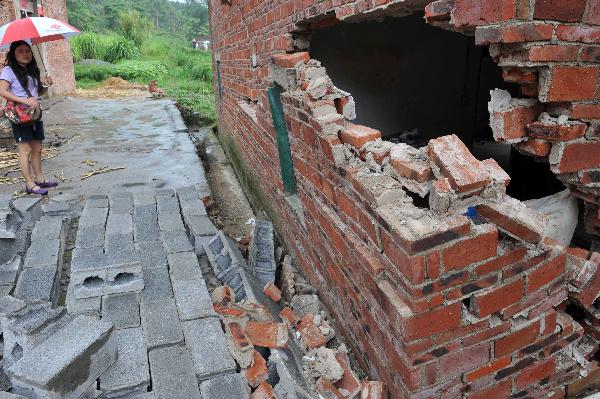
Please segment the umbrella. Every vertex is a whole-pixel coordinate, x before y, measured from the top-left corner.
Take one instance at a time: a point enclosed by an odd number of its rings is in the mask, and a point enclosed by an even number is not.
[[[29,18],[18,19],[0,27],[0,49],[9,47],[11,43],[15,41],[24,40],[31,44],[37,45],[41,43],[69,38],[81,32],[67,23],[54,19],[46,17],[27,17]]]
[[[36,45],[41,43],[69,38],[80,33],[80,31],[68,24],[55,19],[44,17],[27,17],[29,18],[18,19],[0,27],[0,48],[5,48],[10,46],[11,42],[21,40],[25,40]]]

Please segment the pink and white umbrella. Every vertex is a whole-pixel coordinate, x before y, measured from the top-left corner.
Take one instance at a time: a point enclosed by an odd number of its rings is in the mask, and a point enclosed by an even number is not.
[[[11,43],[15,41],[24,40],[32,44],[36,45],[41,43],[69,38],[80,33],[80,31],[68,24],[55,19],[44,17],[27,17],[29,18],[18,19],[0,27],[0,48],[4,48],[9,47]]]

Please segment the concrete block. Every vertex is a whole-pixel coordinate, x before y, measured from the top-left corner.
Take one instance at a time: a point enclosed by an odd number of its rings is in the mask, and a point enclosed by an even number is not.
[[[138,291],[144,289],[144,276],[141,262],[127,262],[125,263],[118,263],[93,267],[91,266],[85,269],[71,270],[71,283],[74,287],[74,296],[79,299],[111,294]]]
[[[207,212],[202,201],[199,197],[195,197],[190,199],[180,199],[181,212],[185,217],[198,216],[207,216]]]
[[[187,218],[184,214],[184,221],[189,230],[190,235],[197,236],[213,236],[217,234],[217,231],[215,227],[212,223],[208,216],[195,216],[197,215],[187,216]]]
[[[164,248],[167,254],[171,254],[180,252],[193,251],[194,249],[187,236],[185,232],[186,231],[178,230],[177,231],[161,232],[160,237]]]
[[[7,369],[15,393],[32,398],[79,398],[117,358],[117,343],[115,338],[112,334],[112,325],[86,316],[78,316],[76,319],[29,352],[24,354],[23,358]]]
[[[0,285],[0,297],[2,296],[6,296],[11,294],[14,288],[14,285],[10,284],[12,285]]]
[[[20,256],[16,255],[12,260],[0,266],[0,285],[15,285],[17,277],[22,268],[22,259]]]
[[[62,249],[60,240],[56,239],[54,240],[41,240],[32,242],[27,252],[24,264],[24,268],[31,268],[51,266],[57,267],[60,265],[62,268],[62,259],[63,247]]]
[[[130,292],[128,293],[124,293],[107,295],[102,297],[102,320],[104,321],[113,323],[116,329],[121,329],[140,326],[139,298],[139,294],[134,292]]]
[[[237,374],[229,374],[218,376],[203,382],[200,385],[201,394],[203,399],[220,399],[224,398],[233,399],[248,399],[249,395],[246,384],[240,374],[236,373]]]
[[[143,243],[135,243],[135,248],[138,259],[143,263],[144,269],[149,268],[158,267],[167,265],[167,257],[165,252],[161,245],[158,245],[154,242],[147,242]]]
[[[194,237],[191,237],[194,244],[194,249],[197,255],[198,256],[202,256],[206,255],[205,248],[204,250],[204,245],[209,243],[213,238],[215,236],[198,236]]]
[[[153,222],[157,220],[157,210],[155,204],[150,204],[148,205],[140,205],[134,207],[133,218],[134,222]]]
[[[168,112],[171,118],[172,124],[172,128],[173,132],[187,132],[188,129],[184,121],[180,112],[175,105],[171,103],[166,106]]]
[[[181,252],[168,255],[169,270],[172,281],[187,281],[203,279],[203,277],[198,260],[194,252],[190,251],[186,252]]]
[[[135,242],[150,242],[159,241],[159,230],[157,221],[150,222],[134,222],[134,238]]]
[[[133,218],[130,214],[126,213],[113,213],[112,208],[107,220],[106,231],[106,236],[113,235],[128,235],[133,234]]]
[[[56,304],[58,298],[59,284],[59,278],[56,267],[51,266],[45,267],[23,269],[19,277],[14,292],[15,297],[29,303],[42,302],[47,301]]]
[[[44,216],[36,223],[32,231],[31,237],[31,241],[35,242],[42,240],[60,240],[63,244],[65,240],[66,230],[64,220],[62,217],[50,216]]]
[[[217,316],[212,304],[211,298],[204,280],[192,280],[188,281],[172,281],[174,294],[179,315],[181,320],[190,320],[213,316]]]
[[[86,198],[85,204],[84,206],[84,210],[87,208],[108,208],[109,206],[108,198],[105,195],[101,197],[94,198],[90,197]]]
[[[133,211],[133,200],[131,196],[127,197],[115,197],[111,195],[109,198],[110,213],[115,215],[117,214],[132,215]]]
[[[236,364],[229,352],[225,338],[225,336],[218,318],[210,317],[208,318],[186,321],[182,323],[186,344],[190,351],[194,363],[196,375],[200,381],[205,380],[217,375],[229,372],[235,372],[236,368]]]
[[[64,216],[68,216],[70,214],[71,210],[69,203],[54,200],[50,200],[49,202],[42,204],[41,209],[43,216],[51,216],[55,217],[60,216],[60,217]]]
[[[142,300],[140,309],[141,321],[145,336],[147,347],[150,349],[162,347],[181,343],[183,339],[181,324],[179,320],[175,302],[173,298],[162,299],[164,300],[150,301]]]
[[[0,296],[0,317],[6,316],[19,311],[23,309],[26,305],[24,301],[17,299],[11,296]]]
[[[114,332],[118,348],[118,359],[105,373],[100,376],[99,384],[104,398],[108,398],[130,397],[138,394],[140,395],[145,394],[150,383],[149,364],[142,327],[119,330]]]
[[[160,197],[176,197],[176,191],[172,189],[162,189],[160,190],[156,190],[154,194],[158,202],[158,199]]]
[[[134,242],[132,233],[128,234],[116,234],[106,235],[104,244],[105,254],[113,262],[119,260],[123,261],[127,259],[132,260],[136,259]]]
[[[162,348],[150,350],[149,359],[154,395],[155,399],[201,399],[200,393],[196,377],[194,373],[194,366],[188,350],[184,347],[178,346]]]
[[[85,208],[83,212],[79,221],[78,229],[93,227],[104,227],[106,223],[108,212],[108,208]]]
[[[181,218],[181,216],[178,211],[176,212],[160,212],[158,215],[158,219],[159,229],[161,232],[178,231],[185,231],[185,227]]]
[[[169,274],[167,267],[163,266],[162,267],[144,268],[144,278],[145,286],[141,293],[141,297],[143,301],[149,301],[160,300],[173,297],[173,294]]]
[[[36,197],[30,196],[25,196],[13,200],[12,205],[22,218],[21,228],[30,231],[33,229],[35,223],[39,220],[42,215],[41,208],[42,199],[37,196]]]
[[[87,248],[100,247],[104,245],[105,237],[105,230],[104,226],[93,226],[95,227],[80,228],[78,229],[75,244],[76,248]]]
[[[101,297],[94,297],[78,299],[74,297],[73,292],[73,285],[69,285],[67,290],[66,303],[67,310],[69,314],[75,315],[80,314],[84,314],[92,316],[100,317],[101,309]]]

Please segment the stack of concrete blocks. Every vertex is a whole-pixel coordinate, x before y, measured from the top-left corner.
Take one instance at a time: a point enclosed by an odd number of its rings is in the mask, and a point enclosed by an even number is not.
[[[222,283],[227,285],[233,289],[235,293],[236,301],[247,300],[257,302],[254,294],[244,270],[240,264],[227,238],[221,230],[211,241],[204,245],[204,251],[212,268],[216,276]]]
[[[63,267],[63,258],[65,247],[67,231],[67,225],[64,218],[60,216],[43,216],[34,226],[31,236],[31,244],[28,249],[25,258],[22,271],[19,275],[14,292],[15,297],[28,303],[41,302],[50,302],[56,306],[59,292],[59,283]]]
[[[95,380],[117,360],[117,348],[112,325],[86,316],[70,317],[63,307],[53,308],[49,302],[30,304],[10,296],[0,297],[0,322],[2,326],[5,343],[4,350],[4,368],[10,379],[13,392],[28,398],[84,398],[86,394],[95,389]]]
[[[109,216],[109,204],[107,195],[95,195],[87,198],[80,220],[71,265],[71,278],[68,296],[73,304],[74,311],[94,309],[98,309],[103,295],[127,292],[133,292],[142,290],[144,286],[144,279],[141,262],[137,260],[134,253],[133,224],[133,208],[126,205],[132,201],[130,195],[118,198],[117,205],[112,208]]]
[[[204,255],[204,245],[210,241],[216,235],[217,231],[208,216],[201,196],[202,194],[198,192],[196,187],[191,186],[178,189],[177,192],[185,226],[190,240],[194,246],[197,255]]]
[[[253,232],[249,252],[249,265],[251,272],[264,286],[269,282],[274,282],[277,265],[274,256],[275,250],[274,246],[273,225],[270,221],[257,220]]]

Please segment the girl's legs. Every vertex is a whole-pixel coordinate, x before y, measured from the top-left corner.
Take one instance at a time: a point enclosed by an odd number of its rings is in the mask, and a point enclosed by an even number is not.
[[[36,186],[32,177],[30,169],[30,156],[32,153],[32,149],[31,142],[24,142],[17,144],[17,146],[19,155],[18,160],[19,166],[22,174],[25,179],[26,186],[31,189]]]
[[[46,182],[44,175],[43,175],[41,166],[42,142],[41,140],[32,140],[30,143],[31,150],[30,159],[31,164],[35,177],[35,181],[40,182]]]

